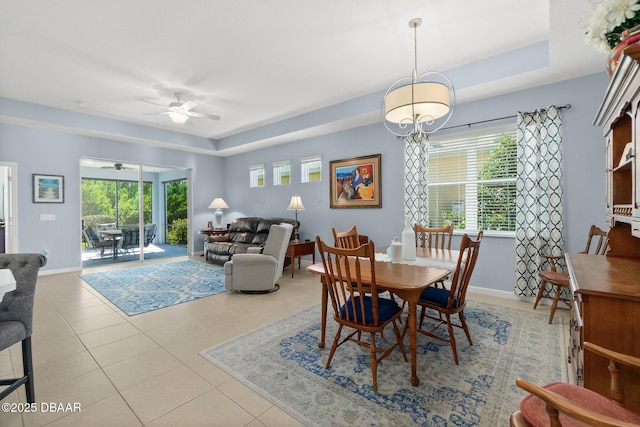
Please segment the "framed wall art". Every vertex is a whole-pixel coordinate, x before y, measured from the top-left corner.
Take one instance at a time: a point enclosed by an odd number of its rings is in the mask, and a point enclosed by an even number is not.
[[[64,176],[55,175],[33,174],[33,203],[64,203]]]
[[[381,190],[380,186],[381,178],[381,154],[372,155],[354,158],[330,161],[330,208],[381,208]]]

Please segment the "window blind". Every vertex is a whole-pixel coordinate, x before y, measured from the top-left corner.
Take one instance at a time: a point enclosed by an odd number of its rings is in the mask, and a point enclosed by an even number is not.
[[[483,129],[445,138],[431,139],[428,158],[428,210],[429,226],[439,227],[451,224],[457,229],[513,232],[515,228],[515,207],[517,166],[516,161],[516,128],[514,124],[506,127]]]

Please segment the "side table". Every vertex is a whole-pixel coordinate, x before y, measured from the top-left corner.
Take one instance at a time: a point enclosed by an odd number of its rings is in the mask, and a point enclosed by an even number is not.
[[[300,270],[301,261],[301,257],[307,255],[312,255],[312,263],[315,264],[315,241],[291,241],[288,246],[287,251],[285,256],[291,259],[291,277],[294,278],[295,262],[295,258],[298,257],[298,267]]]

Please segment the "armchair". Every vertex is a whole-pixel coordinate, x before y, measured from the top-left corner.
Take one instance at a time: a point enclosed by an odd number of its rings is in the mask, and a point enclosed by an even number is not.
[[[231,260],[224,263],[225,283],[225,289],[253,293],[266,293],[278,290],[280,286],[276,283],[282,276],[286,251],[294,228],[291,224],[283,223],[271,225],[270,230],[264,248],[250,247],[247,253],[234,254]],[[262,249],[262,253],[258,252]]]

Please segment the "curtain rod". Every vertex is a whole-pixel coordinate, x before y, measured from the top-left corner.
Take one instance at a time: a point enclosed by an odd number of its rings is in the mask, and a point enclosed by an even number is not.
[[[508,119],[517,117],[517,115],[513,115],[509,116],[506,116],[498,118],[484,120],[482,121],[473,122],[465,124],[452,126],[440,129],[440,131],[444,130],[457,128],[462,127],[470,127],[473,125],[481,124],[496,121]],[[571,104],[567,104],[559,107],[555,106],[560,110],[565,109],[569,109],[571,108]],[[540,109],[540,111],[546,111],[546,109]],[[556,105],[551,105],[554,106]]]

